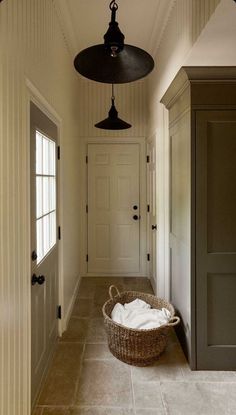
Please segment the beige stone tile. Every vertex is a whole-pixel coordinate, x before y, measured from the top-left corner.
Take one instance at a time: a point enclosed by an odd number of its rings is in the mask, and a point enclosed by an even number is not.
[[[97,286],[95,291],[94,300],[94,305],[98,306],[98,305],[102,307],[104,303],[108,300],[109,300],[109,297],[108,288],[103,286]]]
[[[72,317],[69,322],[67,330],[64,332],[60,340],[62,343],[63,341],[70,342],[84,342],[86,338],[88,330],[89,320],[90,319],[84,318],[78,318]]]
[[[69,409],[67,408],[52,407],[48,407],[43,409],[42,415],[69,415]]]
[[[132,408],[132,393],[131,384],[130,367],[118,361],[108,360],[100,361],[84,360],[76,398],[75,405],[102,406],[107,406],[128,408]]]
[[[93,305],[91,315],[92,318],[103,318],[102,307],[102,305],[94,304]]]
[[[135,407],[138,408],[156,408],[161,411],[165,410],[164,409],[162,401],[161,391],[159,382],[151,383],[148,384],[148,385],[144,382],[140,383],[134,383],[133,385],[134,397]]]
[[[135,415],[133,409],[121,408],[114,408],[110,407],[104,408],[95,407],[89,406],[91,407],[82,407],[84,408],[75,407],[70,409],[69,415]]]
[[[205,382],[201,383],[185,382],[163,382],[161,385],[162,394],[165,405],[166,406],[168,415],[225,415],[232,415],[236,414],[236,391],[235,384],[231,383],[209,383]]]
[[[123,279],[124,289],[126,291],[130,291],[128,290],[134,291],[138,291],[147,293],[154,294],[153,291],[151,284],[148,278],[142,278],[144,277],[136,278],[128,277]]]
[[[183,376],[185,381],[204,382],[236,382],[236,379],[235,372],[231,371],[191,371],[191,370],[187,362],[182,366],[182,370]],[[235,388],[236,388],[236,384],[235,383]]]
[[[91,316],[93,304],[93,300],[88,298],[77,298],[77,299],[73,308],[72,313],[72,318],[73,316],[80,317],[85,317],[89,318]]]
[[[84,359],[97,359],[95,360],[102,359],[115,359],[115,358],[110,351],[107,344],[86,344],[85,349],[84,355]]]
[[[36,407],[32,413],[32,415],[43,415],[42,412],[42,408],[40,407]]]
[[[134,382],[158,382],[162,380],[177,381],[184,381],[182,370],[183,363],[179,356],[174,354],[164,352],[160,357],[153,365],[145,367],[132,367],[132,378]]]
[[[77,297],[80,298],[86,298],[93,299],[95,291],[96,284],[95,283],[95,278],[88,278],[84,277],[86,278],[82,278],[79,288]]]
[[[104,322],[103,318],[93,318],[90,320],[89,327],[86,342],[89,343],[107,343],[107,338],[104,325]]]
[[[136,409],[136,415],[166,415],[166,413],[164,409],[162,410],[158,408],[159,409],[154,409],[148,408],[150,409],[145,409],[141,408],[143,409]]]
[[[65,406],[71,404],[74,396],[75,389],[81,363],[81,359],[83,351],[83,345],[70,343],[59,343],[56,350],[51,366],[49,369],[45,383],[41,391],[38,403],[40,405],[54,405]]]

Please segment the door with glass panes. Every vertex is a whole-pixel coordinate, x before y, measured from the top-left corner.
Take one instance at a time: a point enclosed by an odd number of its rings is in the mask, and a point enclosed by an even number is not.
[[[58,293],[58,257],[57,234],[57,165],[56,161],[57,139],[57,126],[41,111],[31,102],[30,111],[31,160],[31,265],[31,325],[32,329],[31,352],[32,396],[32,403],[34,403],[41,382],[49,359],[52,353],[58,333],[57,315]]]

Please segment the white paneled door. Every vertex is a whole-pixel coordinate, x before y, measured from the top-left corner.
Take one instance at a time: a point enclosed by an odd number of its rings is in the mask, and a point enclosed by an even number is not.
[[[88,272],[100,274],[134,274],[140,272],[140,174],[139,167],[140,151],[139,144],[88,144],[88,151],[88,267]]]
[[[32,338],[31,342],[32,404],[33,404],[37,395],[44,373],[48,361],[52,353],[58,333],[57,316],[58,290],[58,264],[57,229],[57,179],[56,152],[57,128],[55,124],[49,119],[31,102],[30,113],[31,143],[31,261],[31,318]]]

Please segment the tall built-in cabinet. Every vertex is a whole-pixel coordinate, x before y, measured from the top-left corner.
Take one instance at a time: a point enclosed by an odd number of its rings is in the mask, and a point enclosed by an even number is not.
[[[182,333],[187,349],[191,369],[236,370],[236,67],[182,67],[163,97],[162,102],[169,111],[170,167],[170,293],[171,299],[182,319]]]

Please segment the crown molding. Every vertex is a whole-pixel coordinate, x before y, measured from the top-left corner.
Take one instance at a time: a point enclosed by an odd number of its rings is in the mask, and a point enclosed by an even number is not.
[[[165,1],[160,0],[159,3],[156,14],[155,23],[150,37],[149,46],[150,53],[155,57],[156,55],[162,39],[167,25],[169,20],[170,15],[174,6],[177,0],[173,0]]]
[[[64,38],[70,53],[73,58],[75,57],[75,56],[78,52],[78,44],[76,34],[74,29],[73,29],[71,16],[70,15],[70,11],[67,2],[64,0],[53,0],[53,2],[61,27]]]

